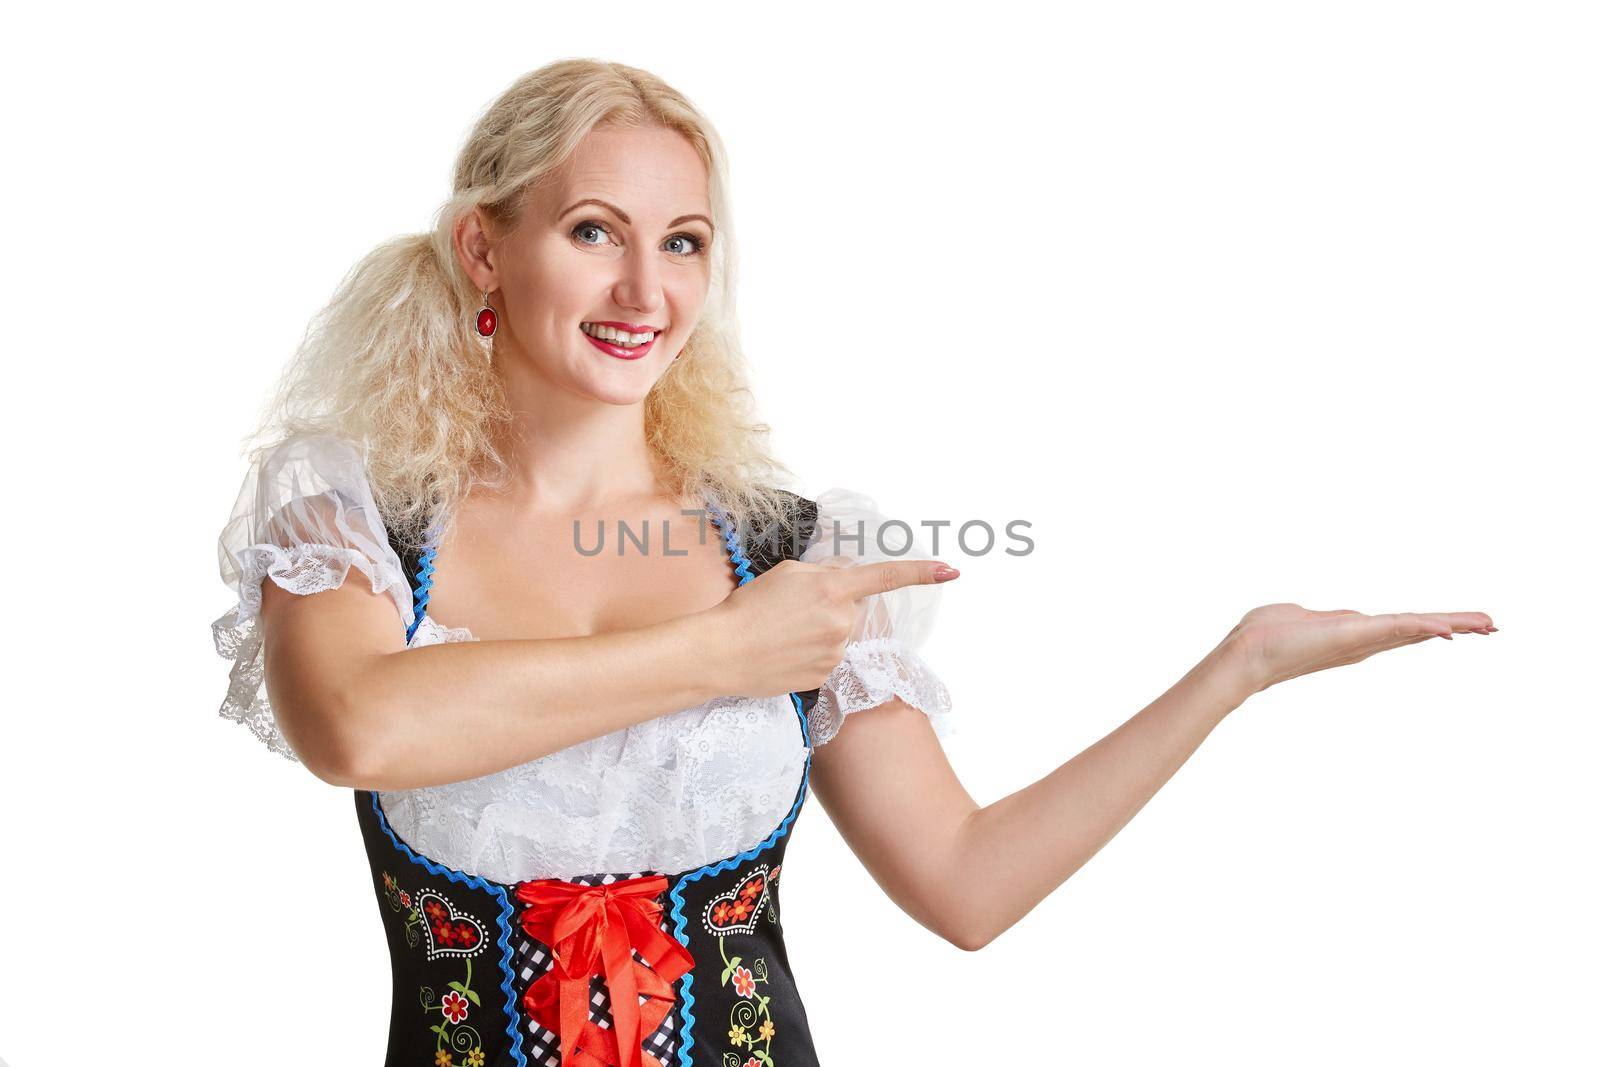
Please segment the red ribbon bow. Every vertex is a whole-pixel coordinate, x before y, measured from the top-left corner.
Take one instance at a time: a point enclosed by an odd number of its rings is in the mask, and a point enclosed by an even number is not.
[[[695,964],[686,947],[659,928],[663,906],[653,899],[668,887],[666,877],[656,874],[591,887],[559,879],[541,879],[518,884],[516,897],[528,906],[519,917],[523,930],[553,950],[552,968],[530,986],[523,998],[524,1009],[543,1026],[559,1034],[562,1067],[643,1067],[641,1041],[658,1027],[676,999],[672,984]],[[609,990],[613,1028],[603,1030],[589,1019],[590,978],[601,974]],[[636,949],[645,963],[631,958]],[[642,1006],[639,995],[649,998]]]

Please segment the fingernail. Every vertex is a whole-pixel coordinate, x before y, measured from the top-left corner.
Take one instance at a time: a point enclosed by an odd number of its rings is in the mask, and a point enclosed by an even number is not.
[[[934,568],[934,576],[937,581],[945,581],[953,579],[959,576],[959,570],[944,564],[940,564]]]
[[[1490,626],[1485,628],[1487,632],[1498,632],[1498,627]]]
[[[1436,635],[1442,637],[1447,640],[1453,640],[1453,634],[1447,633]]]

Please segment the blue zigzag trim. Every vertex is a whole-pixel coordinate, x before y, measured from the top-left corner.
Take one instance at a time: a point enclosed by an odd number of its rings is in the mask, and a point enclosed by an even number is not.
[[[522,1048],[522,1036],[512,984],[510,933],[513,908],[504,888],[477,876],[469,875],[437,863],[417,853],[399,839],[392,830],[379,802],[378,792],[371,791],[372,807],[382,829],[397,849],[413,863],[421,866],[432,874],[487,892],[496,898],[502,907],[498,920],[500,933],[497,943],[501,951],[500,964],[503,975],[501,986],[505,999],[505,1011],[509,1019],[506,1031],[511,1038],[511,1055],[519,1067],[527,1067],[527,1060]]]
[[[753,578],[752,564],[737,542],[734,525],[726,521],[726,514],[716,502],[708,499],[707,504],[713,521],[723,535],[723,539],[741,586]]]
[[[436,545],[431,545],[421,554],[419,567],[416,574],[417,585],[414,591],[414,619],[407,629],[406,638],[408,646],[412,639],[426,612],[426,607],[430,594],[434,570],[433,563],[436,550]]]

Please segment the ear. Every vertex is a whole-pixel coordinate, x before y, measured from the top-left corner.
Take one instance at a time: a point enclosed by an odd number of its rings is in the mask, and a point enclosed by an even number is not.
[[[482,215],[476,207],[457,218],[452,231],[452,244],[459,263],[479,291],[493,291],[501,285],[494,263],[494,244]]]

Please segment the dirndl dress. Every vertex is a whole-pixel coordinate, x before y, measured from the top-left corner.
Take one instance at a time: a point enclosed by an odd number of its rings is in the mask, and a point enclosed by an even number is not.
[[[392,965],[393,987],[386,1067],[500,1067],[559,1064],[569,1067],[654,1067],[645,1054],[670,1067],[723,1067],[730,1063],[785,1067],[815,1067],[818,1059],[783,939],[778,892],[785,848],[806,796],[810,762],[808,714],[819,690],[790,693],[806,751],[805,770],[789,810],[758,844],[689,870],[661,872],[601,872],[570,878],[501,883],[451,868],[413,849],[390,825],[377,792],[357,789],[354,799]],[[741,586],[785,558],[797,558],[816,520],[816,503],[800,498],[803,532],[766,541],[746,556],[729,525],[712,510]],[[413,583],[417,626],[424,614],[433,570],[431,548],[414,560],[395,543]]]

